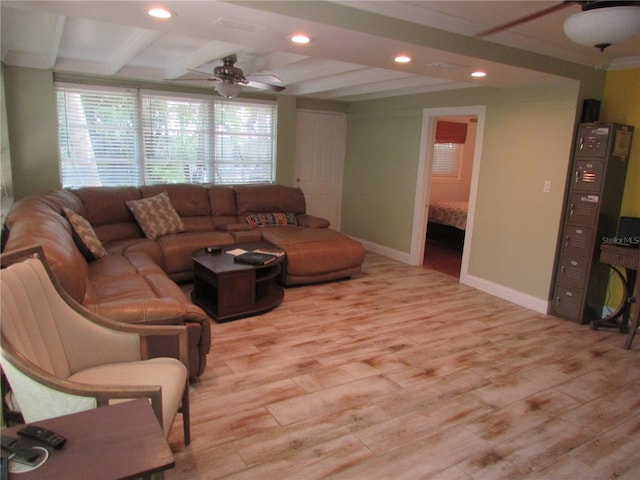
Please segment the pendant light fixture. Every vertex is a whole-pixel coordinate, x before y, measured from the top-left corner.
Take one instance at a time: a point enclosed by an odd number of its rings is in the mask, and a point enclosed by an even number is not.
[[[596,1],[594,2],[585,2],[582,12],[574,14],[567,18],[564,24],[564,32],[569,39],[579,44],[596,47],[602,51],[614,43],[628,39],[640,33],[640,6],[635,2],[616,2]]]

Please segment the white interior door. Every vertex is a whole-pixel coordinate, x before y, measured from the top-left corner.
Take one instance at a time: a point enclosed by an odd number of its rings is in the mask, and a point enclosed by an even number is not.
[[[296,186],[300,187],[305,194],[307,213],[330,220],[332,229],[340,231],[343,175],[346,135],[346,115],[341,113],[304,110],[298,110],[296,116],[296,143],[295,170]]]

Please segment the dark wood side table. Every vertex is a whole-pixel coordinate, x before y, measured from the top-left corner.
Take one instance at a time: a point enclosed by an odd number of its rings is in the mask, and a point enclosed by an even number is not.
[[[236,263],[233,255],[225,253],[238,247],[248,251],[260,248],[279,250],[274,245],[264,242],[245,244],[223,247],[220,254],[209,254],[204,249],[196,251],[193,256],[194,286],[191,296],[194,303],[200,306],[215,320],[221,322],[258,314],[269,310],[281,303],[284,296],[284,290],[278,281],[286,256],[283,255],[267,265],[251,265]]]
[[[39,467],[31,471],[8,475],[10,479],[30,480],[34,479],[103,480],[149,478],[153,474],[158,474],[173,467],[175,461],[164,434],[148,400],[138,399],[55,418],[34,422],[34,424],[61,434],[67,438],[66,444],[59,450],[49,448],[49,458]],[[2,434],[16,437],[21,425],[3,429]],[[42,445],[28,439],[24,440],[33,445]]]
[[[625,268],[627,273],[626,281],[619,271],[615,270],[623,281],[624,287],[624,297],[623,301],[616,311],[602,321],[608,321],[619,316],[623,317],[621,325],[626,326],[630,315],[631,321],[627,338],[625,345],[625,350],[630,348],[638,328],[640,312],[640,283],[637,279],[637,272],[640,268],[640,249],[636,248],[614,245],[601,245],[600,262],[613,266]],[[633,303],[635,303],[635,308],[633,308]]]

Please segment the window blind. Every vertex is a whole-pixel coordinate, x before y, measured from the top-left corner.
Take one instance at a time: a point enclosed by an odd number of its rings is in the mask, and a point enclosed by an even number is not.
[[[456,143],[434,143],[433,154],[432,171],[433,177],[443,180],[455,180],[460,178],[460,172],[462,151],[463,145]]]
[[[465,123],[454,122],[438,120],[436,128],[436,143],[447,143],[466,144],[467,124]]]
[[[197,98],[181,97],[155,92],[144,92],[141,96],[141,118],[144,160],[144,184],[171,183],[202,183],[209,182],[211,178],[209,161],[211,157],[210,126],[212,107],[211,101],[206,98]]]
[[[61,184],[65,187],[137,185],[160,183],[201,183],[212,182],[222,184],[257,183],[273,182],[275,167],[276,102],[235,99],[231,101],[210,95],[195,95],[157,91],[57,83],[56,89]]]
[[[272,182],[273,178],[275,151],[275,109],[270,104],[233,102],[216,100],[214,108],[214,116],[215,134],[214,138],[215,158],[215,170],[214,179],[215,183],[232,184]]]
[[[132,185],[138,184],[140,179],[140,171],[137,159],[137,129],[136,92],[128,89],[96,88],[85,86],[57,84],[56,92],[60,171],[62,185],[66,187]]]

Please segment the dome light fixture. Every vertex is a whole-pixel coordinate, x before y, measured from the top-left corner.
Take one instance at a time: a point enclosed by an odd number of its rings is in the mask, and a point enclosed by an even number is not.
[[[402,54],[395,57],[394,60],[397,63],[407,63],[411,62],[412,58],[411,57],[407,55]]]
[[[484,71],[478,70],[471,73],[471,77],[480,78],[484,77],[488,74]]]
[[[593,2],[594,4],[589,10],[586,4],[582,12],[574,14],[567,18],[564,24],[564,31],[567,37],[574,42],[583,45],[596,47],[601,51],[613,44],[634,36],[640,33],[640,6],[607,6],[607,2]]]
[[[232,81],[224,80],[223,82],[216,84],[215,88],[218,93],[222,96],[229,99],[236,97],[242,89],[241,85]]]

